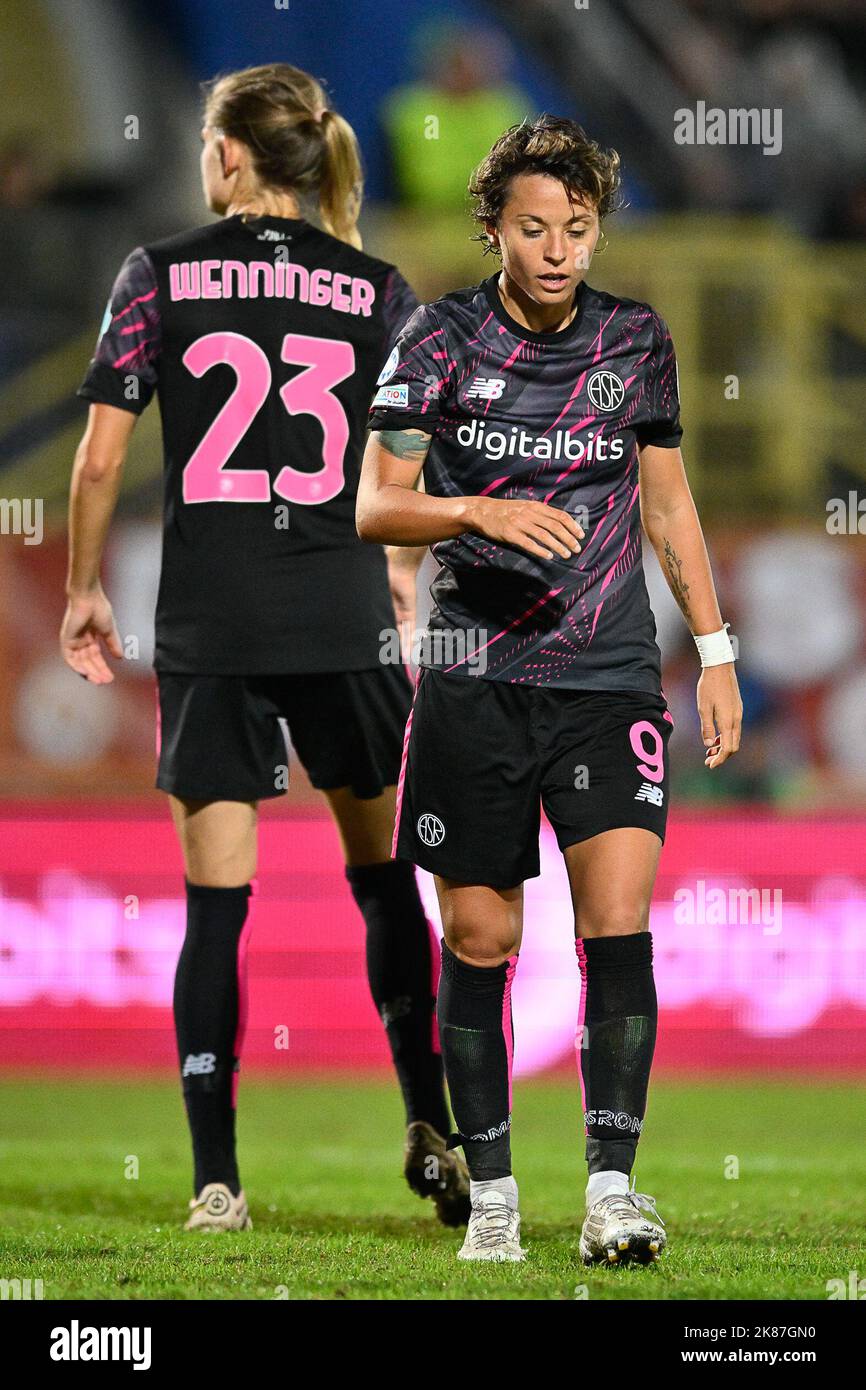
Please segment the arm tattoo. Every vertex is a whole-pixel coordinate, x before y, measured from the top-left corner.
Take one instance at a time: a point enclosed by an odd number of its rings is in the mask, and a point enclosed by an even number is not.
[[[683,614],[691,626],[692,620],[688,600],[689,586],[682,577],[682,562],[667,538],[664,538],[664,553],[670,588]]]
[[[376,432],[376,437],[381,447],[389,453],[398,458],[421,467],[424,462],[433,436],[416,429],[408,430],[381,430]]]

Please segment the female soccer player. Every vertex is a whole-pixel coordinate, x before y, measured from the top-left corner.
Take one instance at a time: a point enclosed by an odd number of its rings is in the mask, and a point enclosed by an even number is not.
[[[569,120],[546,117],[511,128],[497,141],[469,184],[485,249],[501,255],[502,273],[417,309],[399,338],[374,404],[357,508],[358,534],[371,541],[414,547],[432,543],[441,568],[431,590],[435,602],[407,732],[399,786],[395,852],[435,874],[444,931],[438,1017],[451,1100],[470,1174],[472,1212],[461,1259],[521,1260],[517,1190],[510,1159],[512,1032],[510,994],[521,942],[523,881],[538,874],[539,801],[555,830],[570,879],[581,984],[580,1059],[589,1175],[580,1250],[584,1261],[653,1260],[666,1243],[652,1200],[628,1187],[644,1113],[657,1019],[648,913],[667,817],[669,713],[661,688],[659,654],[642,569],[641,520],[700,651],[702,669],[697,694],[708,768],[719,768],[739,745],[741,709],[730,642],[721,621],[702,533],[683,468],[675,357],[666,325],[649,306],[596,291],[584,282],[602,221],[617,205],[619,161]],[[425,492],[414,490],[422,468]]]
[[[69,594],[60,643],[69,666],[97,685],[114,679],[103,653],[122,655],[111,607],[100,583],[100,561],[134,421],[157,391],[160,400],[165,456],[164,544],[155,630],[161,741],[157,785],[168,793],[186,864],[187,929],[176,977],[174,1007],[182,1082],[194,1149],[194,1194],[188,1228],[233,1229],[250,1225],[235,1157],[235,1092],[246,1014],[247,911],[256,865],[258,801],[284,791],[287,758],[279,721],[283,717],[314,786],[324,791],[340,832],[350,888],[365,919],[370,988],[386,1029],[407,1108],[406,1177],[417,1193],[434,1198],[441,1220],[456,1225],[468,1218],[468,1176],[444,1149],[449,1120],[435,1026],[430,937],[411,866],[390,861],[390,839],[403,730],[412,695],[404,668],[380,662],[381,633],[394,627],[394,603],[411,604],[415,575],[396,557],[389,572],[382,549],[363,545],[355,532],[354,509],[367,411],[382,357],[417,301],[396,268],[361,252],[357,225],[362,177],[355,136],[310,75],[283,63],[225,75],[207,89],[201,167],[206,204],[223,219],[130,253],[116,280],[95,354],[79,394],[93,403],[71,480]],[[301,215],[309,201],[317,200],[324,232]]]

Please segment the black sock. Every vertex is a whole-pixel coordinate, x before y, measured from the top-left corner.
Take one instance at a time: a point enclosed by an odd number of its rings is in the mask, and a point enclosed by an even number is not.
[[[450,1128],[442,1058],[439,1048],[434,1009],[437,985],[430,928],[418,891],[413,864],[401,861],[388,861],[380,864],[346,867],[346,877],[366,925],[366,954],[369,989],[386,1031],[405,1106],[407,1123],[424,1120],[445,1137]]]
[[[183,1092],[193,1142],[195,1195],[209,1182],[224,1182],[236,1196],[240,1189],[235,1147],[235,1114],[237,1074],[246,1015],[246,922],[251,886],[219,888],[187,884],[187,930],[176,973],[174,991],[174,1014]]]
[[[581,1006],[584,1034],[579,1052],[586,1126],[586,1158],[590,1173],[613,1170],[630,1174],[646,1108],[647,1091],[657,1029],[657,1002],[652,966],[652,938],[648,931],[630,935],[579,939],[576,944],[582,979]]]
[[[442,968],[438,999],[439,1030],[452,1105],[471,1178],[477,1181],[505,1177],[511,1174],[510,1134],[513,1033],[511,1010],[511,987],[518,956],[494,967],[478,967],[461,961],[442,940]]]

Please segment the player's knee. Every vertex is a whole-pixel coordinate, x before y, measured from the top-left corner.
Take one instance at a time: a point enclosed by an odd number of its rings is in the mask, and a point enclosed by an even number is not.
[[[476,922],[458,922],[451,922],[445,932],[446,942],[453,953],[466,963],[484,967],[492,967],[500,964],[517,954],[520,945],[517,930],[507,922],[492,924],[482,927]]]
[[[190,881],[206,887],[226,888],[243,886],[255,876],[256,868],[255,850],[245,845],[219,846],[205,842],[195,843],[188,842],[184,845],[186,874]]]
[[[648,925],[648,907],[633,905],[624,905],[613,909],[596,910],[584,907],[577,910],[575,918],[575,926],[576,934],[582,937],[627,936],[646,930]]]

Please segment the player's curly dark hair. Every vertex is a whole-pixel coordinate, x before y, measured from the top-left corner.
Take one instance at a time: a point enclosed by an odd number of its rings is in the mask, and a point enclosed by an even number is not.
[[[485,229],[487,224],[497,225],[506,201],[511,178],[523,173],[541,173],[560,180],[569,193],[594,205],[601,220],[623,206],[620,195],[620,159],[616,150],[604,150],[574,121],[545,113],[533,121],[526,120],[506,130],[475,170],[469,182],[468,191],[474,202],[473,217],[479,229],[472,239],[481,241],[485,251],[496,252]]]

